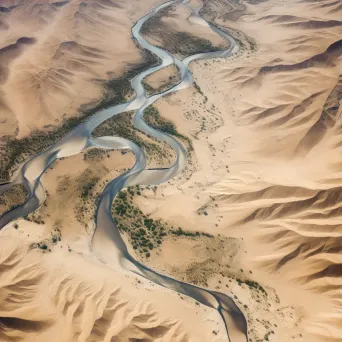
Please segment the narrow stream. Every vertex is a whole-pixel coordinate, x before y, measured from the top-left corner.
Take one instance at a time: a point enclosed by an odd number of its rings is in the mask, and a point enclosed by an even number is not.
[[[188,0],[173,0],[160,5],[139,20],[132,29],[133,36],[141,47],[148,50],[159,57],[163,61],[160,65],[147,69],[134,78],[131,82],[132,87],[136,93],[136,97],[132,101],[99,111],[86,121],[78,126],[59,141],[47,150],[29,159],[21,168],[17,176],[11,183],[0,185],[0,193],[15,184],[23,183],[29,192],[29,197],[26,203],[6,213],[0,217],[0,229],[15,219],[26,215],[38,209],[45,200],[45,191],[40,179],[45,171],[59,158],[72,156],[81,152],[90,147],[97,147],[107,149],[130,149],[135,154],[136,160],[133,168],[108,183],[99,200],[95,218],[96,228],[92,241],[92,250],[99,259],[111,264],[116,264],[145,278],[155,283],[193,298],[204,305],[218,310],[226,326],[228,341],[233,342],[248,342],[247,323],[245,317],[233,300],[225,294],[208,290],[159,274],[138,262],[130,254],[121,236],[112,219],[111,208],[116,195],[124,188],[133,185],[154,185],[166,182],[183,170],[186,164],[187,156],[186,150],[180,142],[171,136],[148,126],[143,119],[144,110],[163,96],[192,86],[193,82],[192,76],[188,69],[189,63],[195,60],[230,56],[237,47],[235,40],[226,33],[213,26],[200,17],[198,9],[194,9],[188,4]],[[166,51],[150,44],[140,35],[140,30],[145,22],[163,8],[180,3],[186,5],[192,12],[192,19],[209,27],[229,42],[229,48],[224,51],[197,54],[186,58],[181,61]],[[170,168],[162,169],[147,169],[145,155],[141,148],[132,142],[119,137],[107,137],[93,138],[91,134],[93,130],[108,119],[118,114],[134,110],[133,124],[135,128],[159,140],[165,141],[173,148],[177,155],[176,162]],[[178,66],[181,77],[181,82],[165,92],[148,97],[142,83],[145,77],[174,63]],[[103,246],[110,244],[112,251],[109,257],[105,255]]]

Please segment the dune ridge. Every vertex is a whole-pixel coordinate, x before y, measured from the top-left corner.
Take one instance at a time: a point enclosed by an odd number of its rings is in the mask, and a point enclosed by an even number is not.
[[[116,277],[112,278],[107,268],[93,261],[84,261],[83,257],[76,254],[72,256],[64,255],[72,264],[66,267],[60,255],[69,252],[57,251],[50,253],[45,253],[36,249],[31,249],[30,245],[17,238],[2,236],[3,245],[0,256],[1,266],[1,292],[0,311],[1,315],[0,334],[2,341],[42,341],[57,335],[59,341],[110,341],[114,339],[121,342],[133,340],[156,341],[173,341],[184,342],[201,340],[200,334],[195,338],[190,338],[184,327],[186,320],[182,323],[165,315],[166,311],[161,309],[161,305],[154,305],[155,299],[149,289],[151,285],[144,283],[133,276],[116,272]],[[80,261],[86,265],[87,269],[95,276],[89,279],[82,270],[77,270],[77,265]],[[137,294],[142,292],[147,294],[144,300],[132,300]],[[186,311],[190,309],[189,305],[178,299],[179,303]],[[168,294],[163,291],[156,295],[159,301]],[[160,310],[164,311],[164,319],[160,313]]]

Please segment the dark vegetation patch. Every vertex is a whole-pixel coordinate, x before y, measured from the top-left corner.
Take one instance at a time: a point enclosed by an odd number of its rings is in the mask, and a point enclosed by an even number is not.
[[[177,74],[171,75],[170,75],[166,81],[162,82],[158,88],[155,88],[148,83],[148,80],[144,79],[143,82],[142,82],[147,94],[147,96],[151,96],[157,94],[162,93],[170,89],[181,81],[181,79],[178,67],[176,65],[177,70]]]
[[[255,40],[248,36],[243,32],[229,26],[225,26],[217,25],[215,21],[211,21],[210,24],[220,30],[233,37],[239,47],[240,52],[245,51],[249,52],[247,53],[253,53],[257,51],[258,50],[257,45]],[[226,20],[223,21],[226,22]],[[249,56],[246,57],[249,58]]]
[[[251,289],[254,289],[260,291],[267,296],[267,293],[265,289],[258,283],[254,281],[248,280],[242,280],[238,278],[236,279],[239,286],[244,283],[245,284]]]
[[[90,179],[88,179],[87,183],[82,186],[81,193],[81,198],[83,199],[87,199],[89,195],[92,191],[96,185],[100,178],[95,176]]]
[[[176,32],[171,40],[172,48],[172,53],[181,55],[186,56],[192,55],[198,53],[214,52],[220,50],[224,50],[222,47],[213,45],[212,42],[206,39],[197,37],[188,33],[184,32]],[[167,44],[170,42],[165,42]]]
[[[68,4],[69,3],[71,2],[68,0],[66,1],[62,1],[53,3],[54,6],[58,7],[62,7]]]
[[[122,77],[115,79],[109,80],[105,85],[103,98],[101,102],[86,112],[87,117],[88,117],[100,110],[108,108],[118,104],[126,102],[126,97],[133,94],[133,90],[130,83],[132,79],[143,71],[153,66],[160,64],[159,58],[154,55],[147,50],[143,51],[144,60],[142,63],[135,65],[131,65]]]
[[[54,228],[54,229],[51,233],[50,237],[35,243],[32,243],[30,246],[31,249],[39,249],[43,251],[41,252],[49,252],[53,251],[50,249],[57,244],[62,241],[62,235],[60,230],[58,229],[60,228]]]
[[[157,64],[159,61],[154,55],[147,51],[143,51],[143,62],[139,64],[130,67],[122,77],[108,81],[104,86],[104,92],[102,100],[90,109],[80,108],[80,115],[76,117],[70,118],[64,121],[62,125],[49,132],[37,131],[32,133],[28,138],[17,139],[10,136],[6,136],[0,139],[0,183],[9,181],[12,171],[18,164],[23,162],[29,157],[37,154],[47,149],[59,140],[77,126],[86,120],[98,111],[122,103],[126,102],[126,96],[133,92],[130,85],[130,80],[147,68]]]
[[[170,161],[170,159],[173,159],[174,155],[173,151],[170,146],[151,137],[149,137],[143,133],[135,129],[132,125],[132,121],[133,111],[128,113],[123,113],[115,116],[109,119],[99,126],[92,132],[95,137],[104,136],[118,136],[124,138],[133,142],[143,149],[145,153],[151,160],[166,161]]]
[[[144,118],[146,122],[147,123],[152,127],[158,130],[171,135],[177,136],[181,136],[177,131],[176,127],[173,122],[172,122],[161,117],[159,112],[157,108],[151,105],[145,109],[144,114]]]
[[[246,3],[255,4],[255,5],[264,2],[268,0],[219,0],[211,1],[213,0],[203,0],[203,6],[200,11],[201,16],[202,16],[208,20],[221,19],[221,18],[236,22],[241,16],[242,16],[248,13]]]
[[[12,186],[9,189],[4,192],[0,194],[0,215],[21,205],[27,200],[28,194],[28,193],[26,189],[23,184],[16,184]]]
[[[145,109],[144,114],[144,119],[146,123],[150,126],[155,129],[174,136],[179,138],[187,142],[189,150],[192,150],[193,148],[191,140],[187,137],[179,133],[174,123],[168,120],[161,116],[157,108],[152,105],[151,105]]]
[[[121,191],[117,196],[113,203],[112,210],[113,219],[116,224],[118,229],[127,236],[133,249],[142,256],[149,258],[151,254],[151,251],[161,246],[165,238],[172,236],[184,236],[194,238],[204,237],[209,238],[213,238],[213,236],[205,233],[184,231],[181,227],[176,228],[160,220],[155,220],[144,214],[139,208],[134,205],[133,201],[135,196],[141,196],[143,191],[143,190],[138,184],[137,186],[128,188],[127,191]]]
[[[92,233],[92,225],[89,225],[89,222],[93,220],[98,202],[101,195],[105,187],[111,179],[103,179],[104,176],[108,174],[109,171],[106,167],[102,166],[101,161],[95,162],[91,166],[84,171],[76,180],[71,180],[76,186],[74,190],[76,193],[76,202],[74,208],[74,213],[77,220],[80,223],[85,227],[88,233]],[[62,189],[65,185],[61,183],[60,185]],[[99,149],[93,149],[96,150],[102,151]]]
[[[33,222],[37,224],[45,224],[45,222],[42,216],[36,213],[31,213],[31,214],[23,216],[23,217],[26,221]]]
[[[101,160],[105,157],[110,157],[110,155],[108,152],[108,150],[99,148],[90,148],[92,149],[88,149],[84,154],[82,159],[92,161],[97,160]]]
[[[194,54],[201,53],[212,52],[228,48],[220,45],[215,45],[209,40],[190,34],[191,33],[177,31],[174,27],[166,23],[161,19],[164,17],[170,17],[175,16],[173,12],[174,6],[170,6],[163,9],[144,23],[141,30],[141,33],[154,39],[159,42],[161,48],[167,49],[170,53],[179,55],[183,58]]]

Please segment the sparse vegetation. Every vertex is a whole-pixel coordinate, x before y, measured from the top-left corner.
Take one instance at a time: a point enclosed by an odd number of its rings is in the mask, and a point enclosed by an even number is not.
[[[30,214],[22,217],[27,221],[32,222],[33,222],[37,224],[44,224],[45,222],[41,216],[34,213],[32,213]]]
[[[181,81],[181,79],[178,67],[177,68],[176,64],[174,68],[177,70],[177,74],[169,76],[168,80],[165,82],[161,82],[161,84],[156,88],[152,87],[148,82],[148,78],[143,80],[143,85],[145,89],[148,96],[151,96],[155,94],[164,92],[177,84]]]
[[[130,84],[130,80],[140,73],[144,70],[160,63],[160,59],[147,50],[143,51],[144,58],[143,62],[134,66],[125,73],[122,77],[115,79],[109,80],[106,84],[104,90],[104,95],[102,101],[96,106],[85,112],[88,117],[92,115],[100,110],[105,109],[118,104],[126,102],[126,97],[133,94],[133,90]]]
[[[86,200],[88,198],[89,194],[95,186],[99,180],[101,178],[97,177],[93,177],[89,179],[87,183],[83,185],[81,193],[81,198]]]
[[[84,153],[83,158],[85,160],[92,160],[96,159],[100,160],[104,157],[106,156],[109,157],[108,151],[104,149],[98,148],[93,148],[89,149]]]
[[[187,142],[190,151],[193,149],[191,140],[187,137],[179,133],[174,123],[162,117],[159,112],[157,108],[152,105],[151,105],[145,109],[144,115],[144,119],[146,123],[150,126],[155,129],[174,136],[184,140]]]
[[[216,51],[225,49],[227,47],[220,45],[216,46],[211,41],[194,35],[187,32],[181,32],[177,31],[171,26],[165,23],[162,19],[163,17],[172,16],[173,6],[169,6],[161,10],[142,25],[141,33],[148,36],[155,37],[157,41],[161,41],[160,46],[166,49],[173,54],[178,54],[181,58],[198,53],[203,53]]]
[[[25,202],[28,196],[28,193],[26,189],[23,184],[14,184],[8,189],[0,195],[0,215],[21,205]]]
[[[242,283],[246,284],[250,289],[254,289],[253,288],[260,291],[266,295],[267,297],[267,293],[266,291],[261,285],[254,281],[248,280],[242,280],[238,278],[236,279],[239,285],[241,286]]]
[[[169,145],[159,141],[140,132],[133,127],[131,122],[132,118],[133,112],[129,112],[127,113],[123,113],[109,119],[99,126],[92,132],[95,137],[108,135],[115,136],[119,136],[133,142],[139,146],[145,151],[148,158],[159,160],[163,161],[164,164],[174,158],[174,153]]]
[[[172,122],[167,120],[160,116],[160,114],[157,108],[152,105],[151,105],[145,109],[144,116],[145,121],[152,127],[158,130],[168,134],[181,137],[181,136],[177,131],[176,127]]]
[[[204,94],[201,89],[199,85],[195,82],[194,81],[194,86],[199,93],[203,96],[204,96]]]
[[[186,32],[174,32],[172,37],[167,37],[172,41],[164,44],[171,53],[181,55],[179,56],[184,57],[199,53],[204,53],[213,52],[226,49],[221,46],[216,46],[209,40],[195,36]]]
[[[50,239],[49,237],[41,241],[36,243],[32,243],[30,246],[30,248],[34,249],[35,247],[36,249],[38,248],[44,251],[50,251],[51,253],[51,248],[49,248],[61,241],[61,233],[59,229],[60,228],[56,228],[52,231]]]
[[[145,151],[148,158],[162,161],[165,167],[165,162],[170,162],[174,157],[174,152],[168,144],[158,141],[152,137],[148,136],[134,128],[131,124],[133,112],[126,113],[123,113],[109,119],[99,126],[92,132],[95,137],[108,135],[115,136],[119,136],[135,143]],[[144,119],[148,125],[158,130],[175,136],[181,139],[187,143],[189,150],[192,150],[192,144],[190,139],[178,132],[175,125],[170,121],[162,117],[157,109],[151,105],[144,111]],[[88,158],[98,152],[91,152],[91,149],[85,158]]]
[[[75,191],[77,192],[77,200],[75,204],[74,211],[75,216],[78,222],[85,226],[86,230],[90,233],[92,232],[87,230],[92,228],[89,222],[94,216],[98,199],[105,187],[111,179],[103,179],[103,177],[107,171],[100,171],[100,169],[94,171],[90,165],[77,179]],[[60,185],[62,189],[66,186],[62,183]]]
[[[155,220],[143,214],[143,212],[133,204],[134,197],[143,191],[139,185],[134,187],[130,187],[125,191],[121,191],[116,198],[112,207],[112,214],[118,229],[123,233],[127,235],[131,244],[133,249],[142,256],[149,258],[151,254],[150,252],[161,245],[165,238],[169,236],[185,236],[195,238],[203,237],[212,238],[211,234],[185,231],[180,227],[176,229],[168,224],[159,220]]]

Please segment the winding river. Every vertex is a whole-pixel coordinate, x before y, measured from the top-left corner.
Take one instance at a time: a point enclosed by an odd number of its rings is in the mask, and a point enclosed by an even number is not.
[[[188,0],[173,0],[159,5],[137,22],[132,29],[133,36],[141,47],[148,50],[159,57],[162,61],[160,65],[152,67],[142,72],[131,81],[132,88],[136,91],[136,96],[132,101],[99,111],[89,119],[78,126],[50,148],[28,160],[20,169],[15,179],[11,182],[0,186],[0,192],[4,191],[15,184],[23,183],[29,193],[29,197],[25,203],[0,217],[0,229],[15,219],[26,215],[38,209],[45,200],[45,191],[40,179],[45,171],[59,158],[72,156],[92,147],[108,149],[130,149],[135,154],[136,160],[132,168],[107,184],[98,202],[95,219],[96,228],[92,241],[92,250],[100,260],[116,265],[135,273],[155,283],[193,298],[204,305],[217,310],[224,321],[227,333],[227,337],[230,342],[248,342],[247,325],[245,317],[233,300],[225,294],[201,288],[160,274],[150,269],[134,259],[130,253],[112,219],[111,208],[116,195],[124,188],[133,185],[154,185],[166,182],[182,171],[186,164],[187,156],[186,150],[180,142],[171,136],[150,127],[143,121],[143,113],[146,108],[165,95],[190,87],[193,83],[193,79],[188,67],[191,62],[195,60],[230,56],[237,48],[237,44],[231,36],[205,21],[199,14],[199,9],[194,9],[188,4]],[[185,5],[193,12],[190,19],[210,28],[230,42],[228,50],[192,55],[182,60],[178,59],[166,51],[150,44],[140,35],[140,30],[145,22],[163,8],[180,3]],[[119,137],[103,137],[95,138],[91,136],[93,130],[108,119],[118,114],[134,110],[133,127],[155,138],[164,141],[173,148],[177,156],[175,163],[168,169],[147,169],[145,156],[141,148],[132,142]],[[177,64],[181,77],[181,82],[165,92],[148,97],[142,83],[145,77],[172,64]],[[102,247],[106,244],[110,245],[111,251],[110,257],[104,254],[107,249]]]

